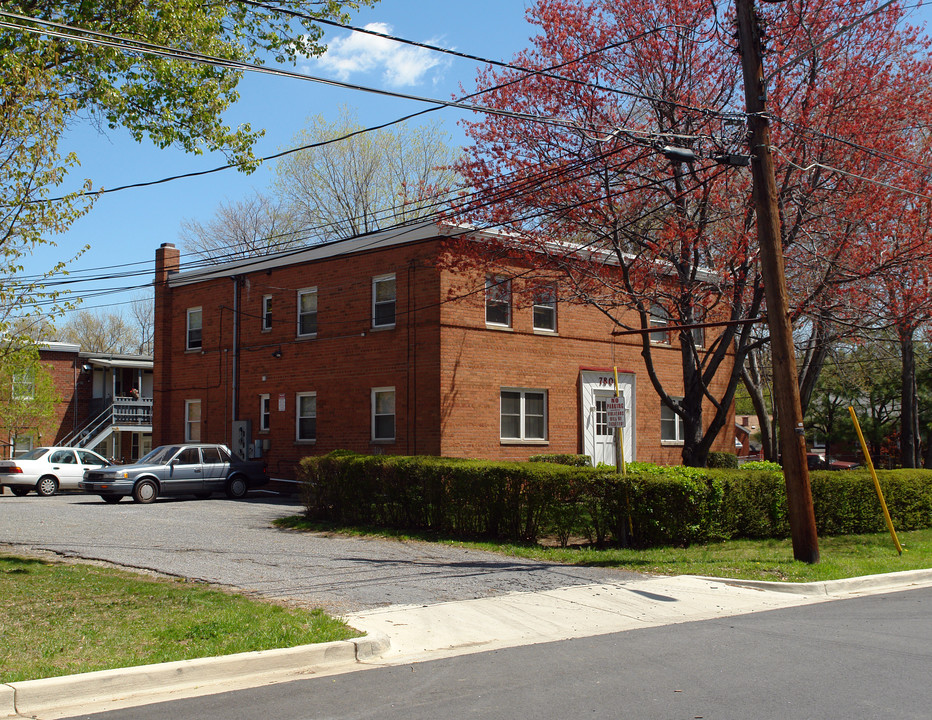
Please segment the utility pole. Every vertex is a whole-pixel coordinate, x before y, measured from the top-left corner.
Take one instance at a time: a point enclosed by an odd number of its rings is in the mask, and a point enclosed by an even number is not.
[[[761,28],[752,0],[736,0],[739,45],[742,61],[751,149],[753,186],[762,269],[773,358],[774,390],[780,433],[780,447],[785,478],[789,520],[795,559],[809,563],[818,563],[819,553],[806,453],[806,446],[793,338],[785,276],[780,222],[773,162],[771,151],[769,120],[765,114],[766,92],[762,60]]]

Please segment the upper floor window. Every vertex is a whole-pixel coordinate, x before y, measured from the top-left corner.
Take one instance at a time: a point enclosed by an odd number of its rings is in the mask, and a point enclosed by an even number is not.
[[[20,372],[13,372],[12,377],[11,399],[16,399],[27,400],[33,398],[35,394],[35,370],[31,368]]]
[[[654,305],[651,307],[649,320],[651,327],[660,327],[664,328],[669,325],[669,315],[665,309],[659,305]],[[666,329],[650,332],[650,342],[667,344],[670,342],[669,337],[669,333]]]
[[[701,327],[695,327],[691,328],[691,332],[693,343],[697,348],[705,348],[705,329]]]
[[[671,442],[682,443],[684,440],[684,430],[683,419],[680,415],[676,413],[665,404],[661,403],[661,440],[665,442]],[[674,401],[679,401],[681,398],[673,398]]]
[[[501,423],[501,440],[534,441],[547,440],[547,393],[543,390],[502,389],[500,397]]]
[[[196,307],[187,309],[187,322],[186,349],[202,349],[202,307]]]
[[[298,318],[297,335],[304,336],[316,335],[318,330],[318,322],[317,318],[318,314],[317,287],[298,291],[298,308],[297,310]]]
[[[396,319],[396,278],[393,274],[374,277],[372,283],[372,327],[391,327],[395,325]]]
[[[554,332],[557,330],[556,320],[556,285],[549,286],[537,289],[534,295],[533,314],[533,329]]]
[[[372,406],[372,441],[390,441],[395,439],[395,387],[386,387],[384,388],[373,388],[371,400]]]
[[[261,329],[264,331],[269,331],[272,327],[272,295],[266,295],[262,298],[261,315]]]
[[[489,275],[486,278],[486,323],[492,325],[511,326],[511,280],[503,276]]]

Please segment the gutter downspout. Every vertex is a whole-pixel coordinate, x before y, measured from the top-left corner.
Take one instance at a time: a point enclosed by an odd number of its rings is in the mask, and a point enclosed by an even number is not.
[[[231,375],[231,405],[232,423],[238,419],[238,374],[239,352],[239,325],[240,321],[239,308],[239,276],[233,276],[232,279],[234,284],[233,305],[233,330],[232,349],[233,353]],[[229,438],[232,443],[232,425],[224,430],[230,433]]]

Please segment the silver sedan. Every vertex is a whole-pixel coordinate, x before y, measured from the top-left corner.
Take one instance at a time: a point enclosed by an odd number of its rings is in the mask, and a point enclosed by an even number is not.
[[[39,447],[27,452],[12,460],[0,460],[0,486],[7,486],[16,496],[24,496],[34,489],[39,495],[46,496],[54,495],[59,489],[77,489],[86,469],[95,469],[111,465],[109,461],[92,451],[79,448],[63,447]]]

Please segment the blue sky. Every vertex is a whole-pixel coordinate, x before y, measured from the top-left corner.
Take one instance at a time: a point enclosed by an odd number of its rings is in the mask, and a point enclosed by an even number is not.
[[[144,272],[139,276],[74,286],[74,295],[86,298],[81,308],[122,310],[134,291],[94,296],[99,289],[142,286],[151,279],[155,250],[162,242],[178,242],[178,230],[183,219],[209,220],[220,202],[239,199],[268,186],[274,174],[274,162],[247,176],[235,170],[102,196],[88,215],[76,222],[67,233],[54,238],[59,247],[41,249],[26,261],[26,274],[40,273],[87,243],[92,247],[77,261],[68,266],[74,278],[113,266]],[[524,0],[473,0],[463,3],[429,2],[422,0],[385,0],[352,16],[352,25],[380,24],[375,29],[403,38],[438,45],[485,58],[507,61],[526,46],[534,29],[526,23]],[[424,104],[297,80],[249,73],[240,85],[241,99],[224,118],[231,125],[247,122],[267,133],[254,149],[257,156],[269,155],[287,148],[308,117],[319,114],[334,118],[341,104],[356,108],[362,124],[376,125],[424,108]],[[325,36],[330,47],[326,57],[299,64],[299,72],[423,96],[450,100],[461,85],[471,90],[477,70],[474,62],[335,29]],[[88,125],[76,125],[69,133],[61,149],[77,151],[82,164],[62,190],[75,189],[83,178],[91,178],[95,187],[107,188],[211,169],[227,163],[221,154],[194,156],[175,149],[162,150],[134,142],[125,132],[115,131],[105,135]],[[456,125],[461,113],[447,108],[435,113],[458,142],[465,142]],[[926,6],[914,18],[919,22],[932,20],[932,11]]]

